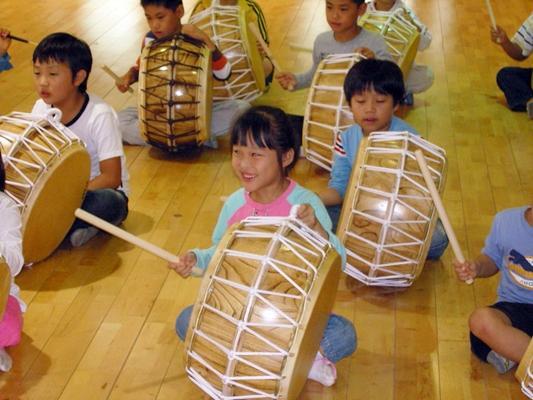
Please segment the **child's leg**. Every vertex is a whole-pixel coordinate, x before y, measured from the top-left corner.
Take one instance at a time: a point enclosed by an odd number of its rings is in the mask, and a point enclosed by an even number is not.
[[[497,75],[497,84],[504,94],[509,107],[513,111],[526,111],[526,106],[528,101],[533,98],[533,90],[531,86],[532,73],[533,69],[529,68],[505,67],[500,70]]]
[[[145,140],[141,137],[140,128],[137,107],[129,107],[124,109],[117,113],[119,122],[119,126],[122,136],[122,140],[126,143],[132,145],[146,145]]]
[[[432,70],[427,66],[423,65],[419,65],[413,64],[405,83],[406,87],[406,92],[411,93],[421,93],[427,91],[432,85],[434,81],[434,75]]]
[[[213,148],[218,148],[216,137],[220,136],[229,132],[237,118],[243,113],[250,108],[250,104],[246,101],[242,100],[227,100],[222,102],[213,103],[212,110],[211,133],[211,139],[204,143],[205,146]]]
[[[435,228],[434,232],[432,236],[427,257],[427,259],[436,260],[440,258],[446,249],[449,243],[449,241],[441,221],[442,220],[438,219]]]
[[[175,329],[178,336],[182,341],[185,341],[190,320],[193,308],[193,305],[191,305],[182,310],[176,320]]]
[[[332,222],[332,232],[335,233],[337,229],[342,209],[342,205],[335,205],[331,206],[326,206],[326,209],[330,218]]]
[[[0,371],[6,372],[10,370],[12,365],[12,360],[5,350],[5,348],[16,345],[20,342],[22,329],[22,313],[18,302],[16,298],[12,296],[9,296],[8,300],[2,321],[0,321]]]

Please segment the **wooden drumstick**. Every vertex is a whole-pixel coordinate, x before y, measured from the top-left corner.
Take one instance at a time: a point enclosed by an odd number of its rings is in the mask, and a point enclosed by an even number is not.
[[[7,37],[13,40],[18,41],[24,43],[30,44],[34,46],[35,46],[39,45],[35,42],[30,40],[15,36],[11,34],[10,33]]]
[[[492,26],[495,31],[497,30],[496,20],[494,14],[493,9],[491,5],[490,0],[485,0],[486,5],[491,22]]]
[[[416,158],[419,165],[425,181],[438,212],[439,217],[441,220],[451,245],[456,258],[460,263],[464,263],[465,259],[456,236],[448,217],[439,194],[426,163],[424,156],[421,150],[416,150],[415,153]],[[473,279],[471,278],[465,281],[469,285],[473,283]]]
[[[306,46],[295,43],[290,43],[289,46],[292,49],[297,51],[312,52],[313,52],[313,48],[307,47]]]
[[[102,70],[108,74],[108,75],[114,79],[116,83],[121,83],[121,78],[113,71],[106,65],[102,65]],[[134,93],[132,88],[130,87],[128,87],[128,92],[132,94]]]
[[[248,26],[250,30],[256,38],[257,39],[266,55],[268,56],[272,63],[274,67],[277,71],[281,72],[282,70],[281,66],[277,62],[274,57],[268,46],[263,39],[260,32],[258,28],[253,22],[249,22]],[[294,89],[294,85],[291,85],[287,88],[291,91],[295,90]]]
[[[120,238],[147,251],[152,254],[169,262],[174,263],[177,261],[177,256],[157,246],[134,235],[122,229],[79,208],[75,212],[76,217],[110,234]],[[191,275],[199,277],[203,275],[203,270],[196,266],[191,270]]]

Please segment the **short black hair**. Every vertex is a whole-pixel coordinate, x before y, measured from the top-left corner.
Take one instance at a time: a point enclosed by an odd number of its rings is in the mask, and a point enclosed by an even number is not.
[[[361,5],[365,3],[365,0],[353,0],[351,1],[357,4],[357,5]]]
[[[2,157],[1,149],[1,145],[0,147],[0,191],[3,192],[5,191],[5,179],[6,181],[5,169]]]
[[[70,34],[62,32],[57,32],[49,35],[42,39],[33,52],[33,64],[37,61],[42,62],[54,61],[67,64],[71,71],[74,78],[80,70],[85,70],[87,74],[86,79],[79,85],[78,90],[84,94],[87,90],[87,83],[92,66],[92,56],[90,48],[87,43]]]
[[[249,141],[253,141],[258,147],[271,149],[276,151],[279,166],[283,169],[284,176],[287,176],[290,171],[295,165],[298,159],[299,153],[299,143],[296,139],[294,131],[287,115],[284,111],[276,107],[264,106],[255,106],[248,110],[239,117],[232,128],[231,137],[231,146],[239,145],[244,146],[248,145]],[[292,162],[285,168],[282,167],[282,156],[292,149],[294,152],[294,157]]]
[[[349,71],[344,82],[344,92],[347,102],[350,104],[352,98],[355,94],[359,94],[372,89],[381,94],[392,96],[394,105],[398,105],[405,95],[405,89],[402,72],[398,65],[391,61],[372,59],[364,59],[355,64]]]
[[[174,12],[179,6],[183,4],[183,0],[141,0],[141,5],[143,8],[149,5],[161,6],[165,8],[170,9]]]

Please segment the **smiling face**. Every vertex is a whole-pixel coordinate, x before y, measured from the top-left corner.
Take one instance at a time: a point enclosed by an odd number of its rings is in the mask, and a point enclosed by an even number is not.
[[[357,24],[358,18],[363,15],[366,8],[366,4],[359,5],[350,0],[326,0],[326,17],[329,25],[334,33],[337,40],[348,40],[356,36],[359,31]]]
[[[354,117],[354,121],[362,128],[364,135],[368,135],[372,132],[377,131],[386,131],[389,127],[394,113],[399,106],[394,104],[392,95],[378,93],[372,88],[353,95],[350,102],[350,106]]]
[[[175,11],[164,6],[151,4],[144,7],[145,15],[151,31],[156,37],[158,39],[181,32],[181,19],[184,13],[184,9],[182,5],[178,6]]]
[[[47,62],[43,62],[36,60],[34,64],[34,80],[37,92],[46,104],[53,105],[61,109],[62,105],[66,104],[70,100],[79,94],[78,87],[84,80],[87,75],[85,70],[81,70],[73,77],[71,69],[66,63],[59,63],[53,60],[48,60]]]

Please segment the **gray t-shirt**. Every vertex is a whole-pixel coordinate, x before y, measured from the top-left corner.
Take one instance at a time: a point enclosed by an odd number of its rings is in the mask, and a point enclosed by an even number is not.
[[[350,41],[344,42],[339,42],[335,40],[333,31],[327,31],[319,34],[315,40],[313,50],[313,65],[307,72],[300,74],[296,74],[297,85],[295,89],[302,89],[310,86],[318,65],[322,59],[331,54],[340,54],[353,53],[356,48],[365,47],[373,51],[378,59],[393,61],[393,59],[387,48],[386,42],[383,37],[362,28],[358,35]]]

